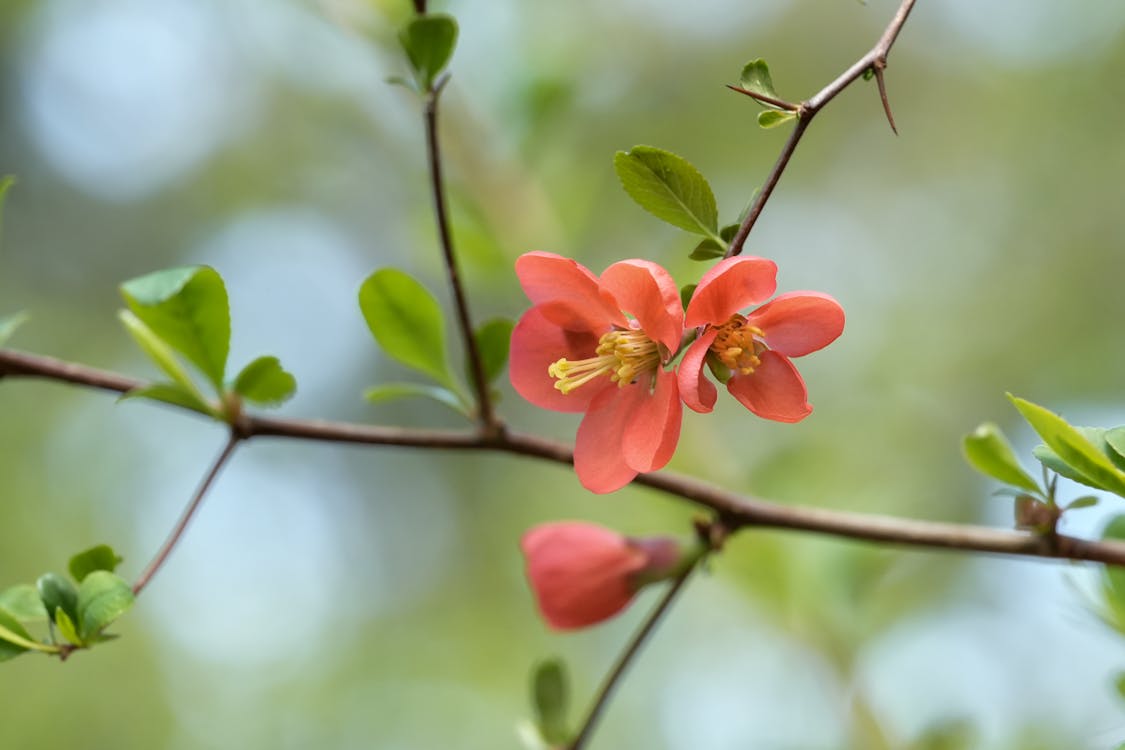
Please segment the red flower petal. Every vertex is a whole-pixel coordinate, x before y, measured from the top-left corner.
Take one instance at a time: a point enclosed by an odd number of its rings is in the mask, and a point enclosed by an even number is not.
[[[789,359],[773,350],[760,353],[761,365],[750,375],[735,374],[727,383],[728,391],[741,403],[753,413],[763,418],[783,422],[798,422],[810,414],[813,408],[807,401],[807,389],[801,376]]]
[[[601,276],[602,283],[615,297],[623,310],[633,315],[644,332],[652,339],[662,344],[672,353],[678,350],[683,330],[683,311],[678,289],[674,280],[667,271],[657,264],[645,260],[631,259],[612,264]]]
[[[777,265],[773,262],[763,258],[736,256],[721,261],[704,274],[693,295],[687,309],[685,324],[689,329],[706,324],[718,325],[726,322],[733,315],[743,309],[768,299],[775,292]]]
[[[626,427],[638,409],[644,407],[649,396],[647,384],[643,381],[621,388],[615,385],[601,391],[591,404],[577,431],[574,459],[576,472],[581,483],[588,490],[601,494],[612,492],[631,482],[638,472],[629,466],[623,455],[623,438]]]
[[[685,404],[694,411],[704,413],[712,411],[717,398],[717,388],[706,378],[704,371],[706,355],[718,332],[716,329],[708,329],[691,344],[684,354],[677,372],[680,396]]]
[[[636,547],[620,534],[593,524],[578,522],[559,522],[540,525],[527,532],[521,540],[521,547],[527,563],[527,574],[541,611],[548,624],[557,629],[574,629],[594,624],[612,616],[628,606],[636,590],[630,581],[631,576],[645,566],[648,556],[644,549]]]
[[[627,465],[638,472],[643,473],[660,469],[671,459],[677,445],[682,423],[682,410],[675,373],[661,370],[657,373],[654,391],[638,406],[625,428],[622,438],[622,452]]]
[[[837,301],[827,294],[815,292],[792,292],[779,296],[751,313],[747,316],[748,322],[762,330],[767,344],[771,349],[789,357],[802,356],[823,348],[840,336],[844,326],[844,311]]]
[[[594,274],[574,260],[547,252],[528,252],[517,259],[515,269],[524,291],[536,306],[541,306],[544,316],[552,322],[569,330],[585,330],[608,328],[612,325],[627,327],[627,322],[616,302]]]
[[[548,374],[549,365],[562,358],[575,360],[593,357],[600,337],[592,332],[565,331],[545,316],[541,307],[533,307],[525,313],[513,330],[510,353],[509,378],[514,388],[522,397],[541,408],[564,412],[584,412],[597,395],[608,387],[617,388],[606,377],[603,382],[591,382],[565,395],[554,387],[556,380]]]

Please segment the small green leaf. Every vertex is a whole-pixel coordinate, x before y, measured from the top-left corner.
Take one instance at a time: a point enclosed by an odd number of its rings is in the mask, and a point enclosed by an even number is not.
[[[772,129],[780,126],[792,120],[796,119],[796,113],[789,111],[784,111],[771,109],[767,109],[759,113],[757,118],[759,126],[764,129]]]
[[[1009,398],[1027,421],[1059,458],[1088,480],[1087,484],[1125,496],[1125,474],[1118,470],[1105,454],[1100,451],[1093,445],[1076,429],[1059,416],[1036,404],[1009,394]]]
[[[768,65],[763,59],[759,58],[746,63],[741,73],[740,80],[742,88],[750,92],[776,99],[780,99],[775,91]]]
[[[41,600],[47,613],[52,614],[60,608],[74,619],[77,615],[77,606],[78,594],[72,583],[64,577],[53,573],[47,573],[39,577],[36,584]]]
[[[1121,462],[1125,462],[1125,426],[1113,428],[1105,430],[1103,437],[1110,450]],[[1118,460],[1114,460],[1115,464],[1120,468],[1125,468]],[[1114,455],[1110,455],[1111,460],[1114,459]]]
[[[702,261],[722,257],[726,252],[727,248],[726,243],[722,243],[713,239],[708,237],[701,240],[692,251],[689,256],[690,259]]]
[[[125,282],[119,289],[131,311],[163,341],[182,354],[205,374],[217,390],[222,390],[230,339],[230,318],[227,294],[222,278],[214,269],[204,266],[195,266],[160,271]]]
[[[1115,687],[1119,697],[1125,699],[1125,672],[1119,672],[1115,679]]]
[[[1098,504],[1099,500],[1098,496],[1088,495],[1077,498],[1064,506],[1064,510],[1072,510],[1092,507]]]
[[[1103,489],[1095,484],[1089,479],[1071,467],[1046,445],[1040,444],[1032,449],[1032,456],[1047,468],[1063,477],[1096,489]]]
[[[19,584],[0,592],[0,607],[21,622],[37,621],[46,619],[47,613],[40,598],[35,586],[28,584]]]
[[[534,671],[532,681],[532,699],[537,725],[543,738],[551,745],[562,745],[569,739],[569,731],[567,727],[567,717],[569,697],[568,681],[564,664],[557,658],[538,663]]]
[[[864,81],[869,81],[875,76],[875,71],[873,67],[869,67],[863,72],[862,77]]]
[[[28,320],[30,316],[25,312],[21,312],[0,318],[0,346],[3,346],[6,342],[19,327]]]
[[[735,223],[727,224],[720,229],[720,237],[723,241],[728,243],[733,240],[741,226],[741,220],[745,217],[740,217],[740,221]]]
[[[60,607],[56,610],[54,620],[55,624],[58,629],[61,636],[70,643],[77,646],[85,646],[86,644],[79,634],[76,626],[70,615]]]
[[[252,361],[238,374],[232,387],[234,391],[242,395],[246,400],[262,405],[277,405],[291,398],[296,389],[296,381],[293,375],[283,369],[278,358],[271,356],[262,356]]]
[[[984,423],[962,441],[965,458],[978,472],[997,480],[1036,493],[1040,492],[1039,486],[1033,479],[1020,465],[1009,442],[999,428],[994,423]]]
[[[648,146],[635,146],[630,152],[616,152],[614,166],[624,189],[642,208],[664,221],[687,231],[718,240],[717,229],[717,206],[711,187],[701,173],[685,159],[671,152]]]
[[[0,239],[2,239],[3,211],[5,201],[9,190],[15,184],[16,180],[13,175],[6,175],[0,178]]]
[[[456,393],[442,387],[408,383],[390,383],[373,387],[365,392],[364,398],[371,403],[375,404],[398,399],[418,397],[429,398],[446,406],[464,416],[470,416],[471,410],[462,397]]]
[[[1106,598],[1111,609],[1121,615],[1125,615],[1125,567],[1109,565],[1103,566]],[[1125,515],[1118,515],[1110,519],[1103,530],[1102,538],[1106,540],[1125,541]]]
[[[458,35],[458,25],[454,18],[446,14],[427,14],[415,17],[400,33],[399,40],[407,55],[420,90],[427,91],[432,89],[434,81],[451,59]]]
[[[134,595],[129,584],[115,574],[102,570],[89,573],[79,586],[76,623],[78,627],[78,635],[87,642],[133,606]]]
[[[83,551],[71,557],[68,566],[71,576],[80,583],[92,572],[102,570],[112,573],[123,560],[109,545],[101,544]]]
[[[157,383],[133,389],[122,395],[118,400],[146,399],[169,404],[195,411],[210,417],[221,419],[221,414],[214,406],[209,403],[196,391],[189,391],[179,384],[171,383]]]
[[[31,644],[35,641],[16,618],[4,609],[0,609],[0,662],[9,660],[29,650]]]
[[[511,337],[515,322],[505,318],[497,318],[488,321],[480,326],[475,333],[477,348],[482,360],[482,364],[486,381],[491,383],[502,374],[508,359]],[[472,383],[471,368],[466,361],[467,380]]]
[[[697,284],[688,284],[680,288],[680,296],[682,305],[686,310],[697,287]]]
[[[443,317],[438,303],[425,287],[401,270],[387,268],[377,271],[365,280],[359,291],[359,305],[369,328],[380,346],[392,357],[401,363],[431,377],[448,388],[453,386],[446,359]]]
[[[384,80],[387,84],[401,86],[411,91],[418,92],[416,83],[412,80],[408,79],[404,76],[398,75],[394,75],[390,76],[387,76]]]

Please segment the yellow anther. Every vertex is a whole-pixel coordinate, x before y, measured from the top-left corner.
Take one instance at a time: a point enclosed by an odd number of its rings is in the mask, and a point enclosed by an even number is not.
[[[718,328],[718,333],[710,348],[724,366],[742,375],[750,375],[762,363],[758,355],[767,348],[762,339],[764,332],[759,328],[748,324],[744,316],[737,314]]]
[[[582,360],[572,361],[560,359],[549,366],[547,374],[558,381],[553,386],[564,394],[568,394],[575,389],[603,375],[608,375],[611,382],[616,382],[620,388],[631,384],[639,374],[660,367],[661,359],[658,345],[640,330],[611,330],[602,336],[595,351],[597,356]]]

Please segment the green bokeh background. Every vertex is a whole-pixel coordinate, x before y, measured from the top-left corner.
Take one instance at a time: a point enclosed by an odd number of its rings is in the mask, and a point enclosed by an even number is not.
[[[844,338],[800,363],[817,411],[796,427],[758,421],[724,396],[715,415],[688,414],[672,469],[783,502],[1005,526],[1011,506],[961,463],[959,437],[985,419],[1005,425],[1025,457],[1034,442],[1002,395],[1008,390],[1050,405],[1078,423],[1122,424],[1125,139],[1122,135],[1125,6],[1020,0],[983,4],[921,0],[892,56],[887,79],[901,135],[889,133],[872,84],[857,83],[817,118],[746,248],[780,263],[779,290],[816,289],[836,295],[849,314]],[[0,244],[0,313],[31,311],[13,346],[148,377],[156,375],[115,321],[118,282],[172,264],[211,263],[225,276],[233,307],[232,367],[262,353],[279,354],[301,387],[282,413],[386,424],[457,426],[440,406],[414,402],[370,407],[359,398],[366,385],[410,376],[377,352],[354,303],[361,279],[390,264],[418,276],[448,305],[430,217],[418,103],[383,77],[404,72],[393,38],[410,9],[406,0],[121,0],[8,0],[0,5],[0,173],[16,173]],[[530,664],[552,654],[568,659],[579,707],[653,599],[652,591],[618,621],[572,636],[551,635],[535,616],[515,542],[526,527],[553,518],[587,518],[633,533],[686,533],[693,509],[641,488],[593,498],[561,467],[514,458],[262,441],[245,447],[224,474],[185,543],[118,629],[122,640],[62,664],[26,655],[0,669],[2,742],[6,748],[516,748]],[[791,533],[752,531],[737,536],[707,576],[695,581],[624,685],[592,748],[1108,749],[1125,740],[1125,712],[1111,681],[1125,665],[1125,646],[1085,609],[1088,568],[888,549]],[[723,218],[732,221],[773,163],[786,133],[757,129],[755,104],[725,90],[748,58],[766,57],[782,96],[808,97],[872,45],[898,3],[627,0],[449,2],[463,29],[442,116],[454,217],[475,319],[519,314],[526,305],[512,274],[513,259],[530,248],[566,253],[597,271],[625,256],[662,262],[683,283],[695,282],[706,266],[686,260],[692,238],[645,215],[618,187],[611,154],[639,143],[661,146],[686,156],[713,181]],[[0,586],[30,580],[92,543],[113,543],[132,577],[157,547],[224,438],[221,428],[172,410],[20,379],[0,385]],[[513,426],[571,440],[577,419],[530,409],[504,384],[503,415]],[[1063,529],[1092,536],[1121,500],[1067,518]]]

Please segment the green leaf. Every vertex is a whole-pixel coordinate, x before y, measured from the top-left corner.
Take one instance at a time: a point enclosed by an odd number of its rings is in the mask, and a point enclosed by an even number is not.
[[[182,354],[205,374],[218,391],[222,391],[230,338],[230,319],[228,298],[222,278],[214,269],[204,266],[194,266],[160,271],[125,282],[120,288],[122,295],[131,311],[163,341]]]
[[[994,423],[984,423],[962,441],[965,458],[973,468],[985,475],[1007,484],[1022,488],[1034,493],[1039,493],[1040,489],[1037,483],[1020,465],[1009,442],[999,428]]]
[[[1125,469],[1125,426],[1105,430],[1103,438],[1109,450],[1106,452],[1109,456],[1119,468]]]
[[[869,81],[875,76],[875,71],[873,67],[869,67],[863,72],[862,77],[864,81]]]
[[[46,619],[47,613],[35,587],[30,584],[19,584],[0,592],[0,607],[21,622],[36,621]]]
[[[0,346],[3,346],[6,342],[19,327],[28,320],[30,316],[25,312],[21,312],[0,318]]]
[[[458,26],[454,18],[446,14],[428,14],[415,17],[400,33],[399,40],[407,55],[419,88],[423,91],[431,91],[435,79],[446,66],[452,57],[458,34]]]
[[[9,190],[15,184],[16,180],[13,175],[6,175],[0,178],[0,239],[2,239],[3,211],[5,201]]]
[[[197,394],[200,401],[204,398],[187,371],[171,347],[135,315],[127,310],[120,310],[117,316],[130,335],[146,355],[183,390]]]
[[[569,739],[569,731],[567,727],[567,717],[569,699],[567,677],[564,664],[558,658],[539,662],[534,671],[532,681],[532,699],[537,725],[543,738],[551,745],[562,745]]]
[[[71,616],[64,610],[61,607],[55,611],[55,625],[64,639],[70,643],[77,646],[85,646],[86,642],[79,635],[78,630]]]
[[[1092,507],[1098,504],[1099,500],[1098,496],[1088,495],[1077,498],[1066,504],[1063,510],[1072,510]]]
[[[232,387],[234,391],[242,395],[246,400],[262,405],[277,405],[291,398],[296,389],[296,381],[293,375],[283,369],[278,358],[271,356],[262,356],[252,361],[238,374]]]
[[[764,129],[772,129],[780,126],[792,120],[796,119],[796,113],[789,111],[784,111],[772,109],[768,109],[759,113],[757,118],[759,126]]]
[[[759,58],[746,63],[741,73],[740,80],[742,88],[750,92],[776,99],[781,99],[775,91],[768,65],[763,59]]]
[[[392,357],[406,366],[428,375],[447,387],[453,387],[446,360],[443,316],[438,303],[425,287],[404,272],[391,268],[378,270],[365,280],[359,291],[359,305],[369,328],[380,346]]]
[[[478,352],[481,356],[485,379],[489,384],[497,379],[503,372],[508,359],[512,332],[514,327],[514,322],[506,318],[498,318],[487,321],[478,328],[475,335]],[[472,383],[471,368],[467,360],[465,368],[468,381]]]
[[[1119,672],[1115,679],[1115,687],[1118,694],[1121,698],[1125,699],[1125,672]]]
[[[432,399],[446,406],[464,416],[470,416],[471,410],[463,398],[454,392],[442,387],[408,383],[391,383],[372,387],[364,393],[364,398],[371,403],[375,404],[398,399],[420,397]]]
[[[1059,416],[1036,404],[1009,394],[1009,398],[1016,407],[1055,454],[1078,473],[1087,478],[1087,484],[1125,496],[1125,474],[1118,470],[1105,454],[1100,451],[1093,445],[1076,429]]]
[[[213,418],[221,419],[222,415],[214,406],[209,403],[196,391],[189,391],[179,384],[171,383],[158,383],[133,389],[122,395],[118,400],[146,399],[169,404],[195,411]]]
[[[39,577],[36,584],[41,600],[47,613],[53,615],[58,609],[62,609],[74,620],[77,615],[77,606],[78,594],[72,583],[64,577],[53,573],[47,573]]]
[[[0,609],[0,662],[9,660],[29,650],[31,644],[35,641],[17,619],[10,613],[4,609]]]
[[[109,545],[101,544],[83,551],[71,557],[68,565],[68,569],[74,579],[81,583],[90,573],[100,570],[107,571],[112,573],[123,560]]]
[[[118,576],[108,571],[100,570],[90,573],[82,582],[78,591],[77,620],[78,634],[84,641],[88,641],[129,609],[134,604],[134,595],[129,584]]]
[[[1068,479],[1096,489],[1103,489],[1071,467],[1046,445],[1040,444],[1031,449],[1033,457],[1050,470]]]
[[[727,248],[726,244],[708,237],[701,240],[692,251],[689,256],[690,259],[702,261],[721,257],[726,254]]]
[[[1110,608],[1120,616],[1125,615],[1125,567],[1109,565],[1103,566],[1105,587],[1105,592]],[[1125,541],[1125,515],[1118,515],[1110,519],[1103,530],[1102,535],[1103,540]]]
[[[680,295],[682,306],[686,309],[697,287],[697,284],[689,284],[684,286],[680,290]]]
[[[664,221],[690,232],[719,240],[717,233],[717,206],[711,187],[699,171],[685,159],[670,152],[647,146],[635,146],[630,152],[616,152],[614,166],[624,189],[642,208]]]

